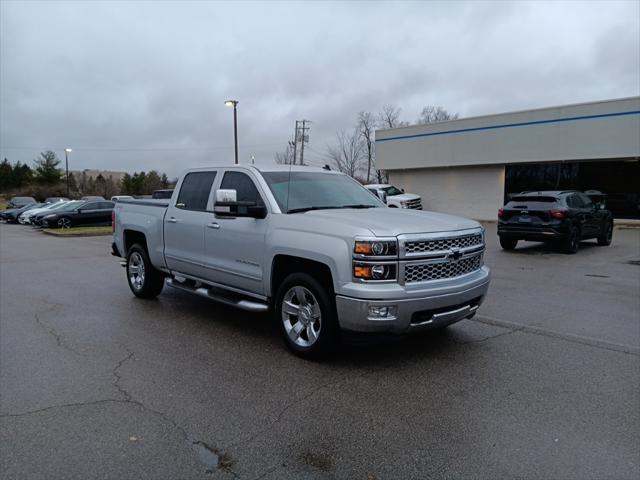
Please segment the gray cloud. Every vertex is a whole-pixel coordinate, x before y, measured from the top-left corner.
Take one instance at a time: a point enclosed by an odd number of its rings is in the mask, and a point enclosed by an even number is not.
[[[640,4],[636,2],[442,2],[356,2],[352,3],[304,2],[1,2],[0,7],[0,156],[28,162],[42,149],[75,148],[71,160],[75,167],[135,170],[157,168],[176,176],[182,168],[233,161],[232,114],[222,103],[229,96],[239,99],[240,160],[255,155],[258,162],[272,162],[274,152],[283,149],[292,134],[295,119],[313,120],[308,158],[321,164],[325,148],[338,129],[351,127],[359,110],[376,111],[389,102],[402,108],[406,120],[414,120],[424,104],[438,104],[467,116],[640,94]]]

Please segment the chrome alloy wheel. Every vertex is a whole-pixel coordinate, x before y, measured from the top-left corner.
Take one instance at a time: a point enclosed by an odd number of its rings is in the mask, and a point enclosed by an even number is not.
[[[282,316],[282,321],[286,332],[292,342],[301,347],[310,347],[317,341],[321,329],[322,317],[319,304],[313,293],[306,288],[301,286],[296,286],[289,289],[283,297],[281,308]]]
[[[69,218],[63,217],[58,220],[57,224],[59,228],[70,228],[71,226],[71,222]]]
[[[140,253],[136,252],[133,252],[130,257],[127,267],[128,272],[129,280],[134,289],[137,291],[141,290],[143,288],[145,279],[145,269],[143,259]]]

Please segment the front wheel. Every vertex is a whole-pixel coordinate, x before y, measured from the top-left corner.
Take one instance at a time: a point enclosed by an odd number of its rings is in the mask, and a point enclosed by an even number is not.
[[[318,359],[326,355],[336,344],[339,330],[334,300],[330,296],[327,289],[315,278],[305,273],[295,273],[289,275],[281,285],[276,296],[275,305],[275,312],[276,318],[280,324],[285,342],[289,348],[297,355],[309,359]]]
[[[71,227],[71,220],[67,217],[62,217],[58,219],[57,224],[58,228],[61,228],[66,229]]]
[[[162,291],[164,284],[164,274],[153,267],[150,261],[145,248],[138,244],[134,244],[129,250],[127,254],[126,268],[127,280],[130,288],[134,295],[140,298],[149,299],[157,297]]]
[[[597,237],[597,244],[601,246],[608,246],[612,243],[613,227],[613,223],[608,223],[605,227],[605,229],[602,235]]]

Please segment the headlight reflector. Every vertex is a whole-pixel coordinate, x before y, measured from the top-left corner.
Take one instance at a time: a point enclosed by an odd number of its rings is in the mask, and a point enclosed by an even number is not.
[[[395,280],[397,269],[395,263],[367,264],[356,262],[354,262],[353,269],[353,274],[354,278],[362,280],[376,281]]]
[[[397,242],[394,240],[368,241],[363,241],[355,240],[354,253],[366,256],[397,256]]]

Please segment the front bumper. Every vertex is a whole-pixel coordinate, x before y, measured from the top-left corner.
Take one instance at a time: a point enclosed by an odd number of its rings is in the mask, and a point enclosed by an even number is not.
[[[459,289],[445,293],[434,293],[430,295],[424,295],[417,298],[368,299],[349,297],[341,295],[336,295],[336,306],[340,325],[342,329],[359,332],[387,332],[399,334],[415,331],[432,329],[448,325],[472,316],[482,303],[488,291],[490,278],[490,270],[485,265],[480,271],[480,275],[473,273],[473,281],[466,281],[461,276]],[[389,307],[391,312],[389,316],[382,318],[370,317],[370,307]]]

